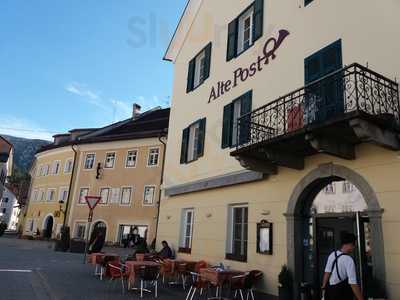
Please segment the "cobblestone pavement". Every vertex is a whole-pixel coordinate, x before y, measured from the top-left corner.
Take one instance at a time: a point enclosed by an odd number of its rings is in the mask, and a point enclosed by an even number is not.
[[[122,295],[120,282],[101,281],[93,275],[93,265],[83,264],[83,254],[54,252],[52,242],[21,240],[10,237],[0,237],[0,300],[70,300],[100,300],[139,299],[139,295],[133,291]],[[172,300],[185,299],[185,294],[181,288],[160,288],[158,300]],[[123,255],[128,253],[126,249],[112,249],[113,252],[117,251]],[[143,299],[154,299],[154,296],[146,295]]]

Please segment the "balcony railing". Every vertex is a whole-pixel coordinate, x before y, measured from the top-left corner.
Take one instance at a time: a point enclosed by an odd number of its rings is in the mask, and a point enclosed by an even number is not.
[[[243,116],[238,119],[237,144],[238,149],[274,139],[292,133],[316,126],[325,124],[330,121],[355,113],[362,115],[374,117],[378,119],[399,122],[400,114],[399,87],[398,83],[354,62],[354,64],[334,72],[306,86],[294,91]]]

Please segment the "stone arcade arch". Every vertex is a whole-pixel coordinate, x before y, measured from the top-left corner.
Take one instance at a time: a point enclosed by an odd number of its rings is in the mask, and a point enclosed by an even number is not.
[[[358,188],[365,200],[368,207],[366,211],[370,220],[371,228],[371,240],[372,260],[375,278],[379,278],[385,284],[385,271],[384,246],[382,224],[382,219],[383,209],[380,207],[378,199],[374,191],[366,180],[359,174],[347,167],[330,163],[321,165],[306,175],[295,187],[290,198],[285,216],[287,221],[287,264],[294,274],[295,286],[296,289],[295,294],[297,298],[298,293],[297,288],[302,280],[303,272],[302,248],[303,228],[302,224],[303,220],[303,209],[313,201],[315,197],[322,188],[334,178],[349,181]]]

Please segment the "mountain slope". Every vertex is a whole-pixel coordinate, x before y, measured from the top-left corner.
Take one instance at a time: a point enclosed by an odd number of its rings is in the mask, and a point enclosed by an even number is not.
[[[51,142],[43,140],[35,139],[29,139],[17,137],[6,135],[1,135],[6,139],[14,146],[14,166],[21,171],[28,172],[34,158],[36,151],[41,147],[50,143]]]

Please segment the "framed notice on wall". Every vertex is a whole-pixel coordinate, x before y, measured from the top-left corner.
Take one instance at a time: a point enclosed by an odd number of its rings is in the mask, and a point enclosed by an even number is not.
[[[269,255],[272,255],[273,251],[272,247],[273,243],[272,244],[273,238],[273,224],[265,220],[263,220],[259,223],[257,223],[257,253]]]

